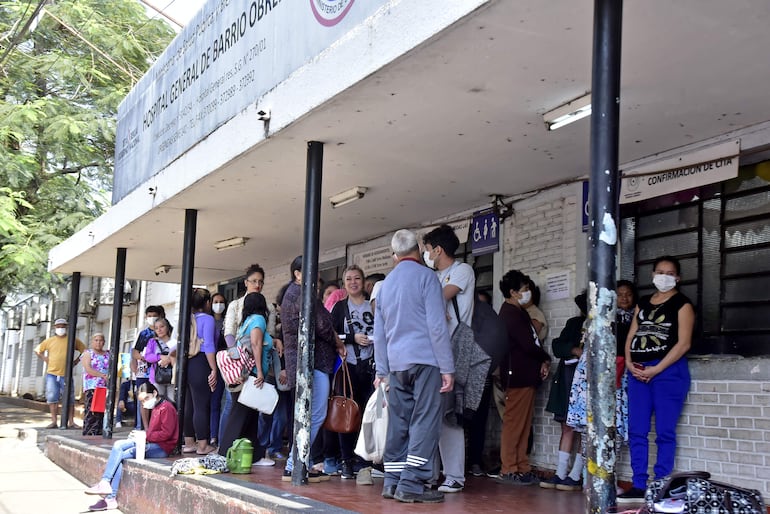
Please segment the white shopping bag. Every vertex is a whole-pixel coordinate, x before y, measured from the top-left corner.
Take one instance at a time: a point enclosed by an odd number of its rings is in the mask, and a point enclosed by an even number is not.
[[[355,453],[365,459],[374,463],[382,463],[384,454],[387,432],[388,417],[387,404],[387,396],[385,383],[381,383],[375,392],[372,394],[367,403],[362,418],[362,424],[356,447],[355,448]]]

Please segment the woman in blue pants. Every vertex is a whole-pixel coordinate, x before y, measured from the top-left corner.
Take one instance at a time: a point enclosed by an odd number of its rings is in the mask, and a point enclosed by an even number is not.
[[[657,455],[654,470],[656,480],[672,473],[676,450],[676,429],[690,385],[690,377],[686,356],[691,344],[695,315],[691,301],[677,289],[681,271],[679,260],[670,256],[664,256],[654,260],[652,281],[657,290],[654,294],[641,298],[637,306],[625,347],[626,367],[628,371],[629,439],[633,484],[631,489],[617,496],[618,503],[637,502],[643,500],[648,478],[648,438],[653,412],[655,417]]]

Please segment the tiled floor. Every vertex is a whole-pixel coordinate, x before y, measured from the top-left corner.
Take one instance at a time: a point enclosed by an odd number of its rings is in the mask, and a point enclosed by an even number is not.
[[[329,481],[303,486],[296,486],[279,480],[283,469],[280,465],[273,468],[253,468],[253,473],[246,475],[230,475],[238,478],[307,497],[330,504],[366,514],[409,512],[455,513],[464,512],[489,513],[500,512],[528,514],[577,514],[585,512],[583,493],[577,492],[565,492],[542,489],[536,486],[524,487],[511,486],[499,484],[491,478],[467,477],[465,491],[458,493],[446,494],[444,503],[428,505],[398,503],[394,500],[386,500],[381,497],[382,479],[374,479],[375,484],[371,486],[359,486],[352,480],[343,480],[338,477],[332,477]]]

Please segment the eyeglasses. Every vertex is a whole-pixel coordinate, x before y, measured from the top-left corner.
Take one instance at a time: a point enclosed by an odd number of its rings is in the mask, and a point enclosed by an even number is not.
[[[253,285],[264,285],[264,280],[258,279],[248,279],[245,281]]]

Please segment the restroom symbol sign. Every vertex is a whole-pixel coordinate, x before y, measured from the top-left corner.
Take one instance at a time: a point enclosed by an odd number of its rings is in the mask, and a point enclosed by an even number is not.
[[[492,210],[474,212],[470,228],[471,232],[470,236],[472,252],[473,255],[483,255],[499,251],[499,218],[496,212]]]

